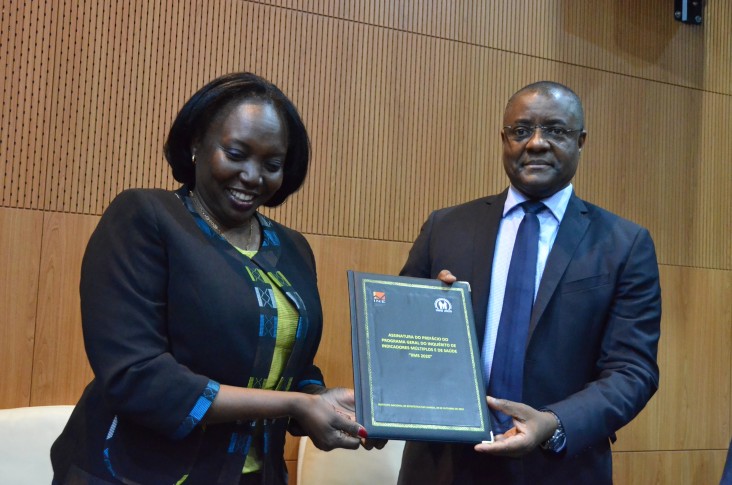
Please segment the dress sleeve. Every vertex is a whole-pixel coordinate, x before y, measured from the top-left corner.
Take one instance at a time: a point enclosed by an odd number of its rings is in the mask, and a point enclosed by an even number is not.
[[[165,239],[170,236],[160,230],[157,217],[162,205],[144,191],[126,191],[119,195],[105,212],[89,242],[83,259],[80,289],[83,331],[87,354],[97,382],[101,386],[107,404],[115,414],[173,438],[183,438],[198,424],[217,395],[219,384],[204,376],[196,374],[176,361],[173,355],[167,316],[168,262]]]
[[[325,387],[325,383],[323,375],[321,371],[314,363],[314,359],[315,351],[297,378],[294,388],[297,391],[303,391],[309,386],[316,386]],[[317,274],[315,257],[309,244],[306,238],[299,233],[295,233],[293,238],[296,242],[296,247],[300,254],[301,260],[306,264],[307,270],[311,272],[315,288],[317,288]],[[322,333],[322,321],[315,337],[316,341],[314,347],[317,351]],[[322,316],[322,310],[318,308],[318,314]],[[320,305],[319,294],[317,304]]]

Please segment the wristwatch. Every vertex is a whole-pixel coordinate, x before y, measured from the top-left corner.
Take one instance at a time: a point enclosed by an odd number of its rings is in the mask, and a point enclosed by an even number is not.
[[[543,411],[548,412],[553,415],[557,422],[557,427],[555,431],[551,437],[546,441],[539,446],[543,449],[555,453],[559,453],[565,449],[566,445],[566,435],[561,421],[556,414],[548,410]]]

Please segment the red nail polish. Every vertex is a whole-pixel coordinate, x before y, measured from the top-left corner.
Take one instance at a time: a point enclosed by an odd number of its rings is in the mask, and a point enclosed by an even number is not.
[[[361,427],[358,431],[358,436],[365,439],[368,437],[368,434],[365,428]]]

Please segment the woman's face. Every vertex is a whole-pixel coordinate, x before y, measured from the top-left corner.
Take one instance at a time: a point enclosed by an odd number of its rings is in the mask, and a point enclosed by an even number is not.
[[[287,138],[286,129],[275,108],[270,102],[259,100],[245,100],[227,108],[228,112],[214,120],[202,139],[192,148],[196,158],[195,190],[207,210],[221,225],[223,230],[248,224],[255,211],[275,194],[282,184],[284,164],[287,150]]]

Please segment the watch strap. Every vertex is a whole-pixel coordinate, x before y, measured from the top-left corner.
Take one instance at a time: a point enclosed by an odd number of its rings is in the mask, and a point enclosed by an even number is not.
[[[543,449],[555,453],[559,453],[565,449],[566,445],[566,435],[561,421],[556,414],[549,410],[543,410],[541,411],[551,413],[557,421],[557,428],[551,437],[539,446]]]

